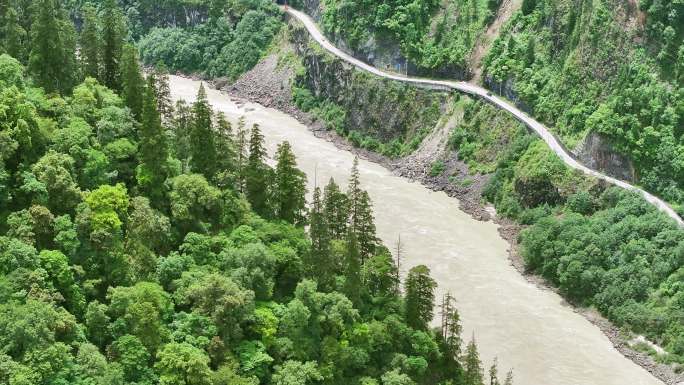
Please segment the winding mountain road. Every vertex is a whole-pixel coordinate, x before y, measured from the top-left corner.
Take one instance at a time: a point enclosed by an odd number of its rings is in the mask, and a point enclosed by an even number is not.
[[[466,82],[458,81],[439,80],[406,76],[383,71],[364,62],[344,52],[327,40],[316,24],[309,16],[302,12],[288,7],[281,8],[290,15],[301,21],[312,37],[325,49],[336,56],[358,68],[378,76],[398,81],[415,84],[430,88],[439,89],[455,90],[478,97],[511,114],[517,119],[531,129],[570,167],[586,174],[606,181],[619,187],[639,193],[650,203],[676,221],[680,226],[684,228],[684,221],[665,201],[646,191],[625,181],[617,179],[590,168],[579,162],[570,154],[556,137],[552,134],[548,128],[523,112],[507,101],[492,94],[486,89]]]

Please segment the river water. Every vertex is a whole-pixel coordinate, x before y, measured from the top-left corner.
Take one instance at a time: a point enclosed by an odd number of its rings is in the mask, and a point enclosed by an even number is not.
[[[394,175],[383,167],[360,159],[359,168],[362,184],[373,200],[378,235],[391,249],[400,235],[404,251],[403,270],[419,264],[426,264],[439,285],[437,297],[449,290],[456,298],[466,340],[475,335],[485,368],[497,357],[501,373],[513,368],[516,385],[663,385],[660,381],[620,354],[598,328],[567,306],[559,295],[528,282],[510,264],[507,255],[509,245],[499,236],[495,223],[476,221],[460,210],[457,200]],[[300,168],[307,174],[311,191],[316,175],[319,185],[324,185],[331,176],[345,186],[352,165],[353,155],[322,139],[316,138],[305,126],[286,114],[251,103],[240,106],[224,94],[207,88],[209,102],[234,122],[241,116],[245,116],[248,127],[257,122],[262,128],[269,154],[273,154],[278,143],[287,139],[291,144]],[[170,81],[173,98],[193,101],[199,87],[198,81],[172,76]]]

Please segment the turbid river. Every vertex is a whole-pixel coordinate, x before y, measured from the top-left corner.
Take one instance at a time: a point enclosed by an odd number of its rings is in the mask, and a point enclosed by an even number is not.
[[[456,297],[466,340],[474,333],[486,368],[498,357],[501,372],[513,367],[516,385],[663,385],[660,381],[619,353],[600,330],[563,303],[562,298],[551,291],[543,290],[528,282],[510,264],[507,255],[508,244],[500,237],[494,223],[476,221],[459,209],[458,201],[397,176],[379,165],[361,159],[359,166],[362,183],[373,200],[379,237],[391,248],[400,234],[404,250],[404,266],[408,268],[418,264],[427,264],[439,285],[438,298],[447,290]],[[298,165],[308,176],[311,190],[316,176],[321,186],[332,176],[342,184],[346,184],[354,155],[316,137],[305,126],[286,114],[254,104],[238,105],[226,95],[213,90],[207,90],[209,100],[216,110],[223,111],[232,122],[244,115],[248,124],[257,123],[261,125],[270,155],[274,153],[277,144],[285,140],[289,141],[297,157]],[[173,99],[194,100],[200,82],[179,77],[170,77]]]

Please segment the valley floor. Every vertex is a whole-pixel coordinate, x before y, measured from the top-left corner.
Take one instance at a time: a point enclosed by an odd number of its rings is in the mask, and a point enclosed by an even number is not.
[[[516,383],[531,385],[617,384],[654,385],[661,382],[620,354],[601,331],[567,305],[560,296],[550,290],[543,290],[520,275],[508,260],[508,243],[498,234],[498,226],[492,222],[477,221],[460,209],[458,201],[397,176],[383,166],[363,160],[360,165],[361,177],[375,204],[378,234],[386,244],[393,245],[400,234],[405,250],[402,272],[419,263],[428,265],[439,285],[438,296],[447,291],[455,295],[462,317],[465,335],[475,334],[486,366],[497,356],[501,369],[514,368]],[[330,176],[341,182],[345,181],[354,155],[314,135],[307,127],[283,113],[254,104],[237,101],[212,89],[209,93],[209,101],[232,120],[244,115],[249,123],[258,122],[263,129],[270,154],[281,140],[291,141],[299,165],[309,176],[310,190],[313,183],[324,184]],[[174,77],[170,81],[174,98],[193,99],[200,82]],[[273,104],[277,104],[276,95],[270,95]]]

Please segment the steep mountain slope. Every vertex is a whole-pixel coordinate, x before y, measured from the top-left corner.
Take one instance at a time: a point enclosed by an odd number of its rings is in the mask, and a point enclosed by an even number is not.
[[[675,31],[673,25],[684,25],[684,5],[673,3],[641,4],[647,12],[640,11],[633,3],[618,1],[524,1],[522,10],[513,16],[485,59],[484,73],[489,87],[515,100],[544,122],[553,126],[569,147],[580,147],[589,133],[599,134],[617,153],[625,155],[636,169],[632,179],[676,204],[684,202],[682,191],[684,184],[684,91],[681,67],[684,58],[676,58],[677,47],[681,44],[681,31]],[[671,26],[665,27],[657,18],[664,10]],[[658,28],[664,28],[663,34],[671,37],[659,36]],[[604,162],[600,167],[609,168]]]
[[[684,49],[681,48],[684,6],[675,2],[643,2],[639,5],[624,1],[559,1],[529,0],[522,2],[520,11],[510,2],[465,0],[437,2],[384,1],[378,2],[324,0],[319,3],[310,1],[300,3],[309,14],[318,15],[323,30],[334,43],[355,56],[380,68],[411,74],[464,78],[482,75],[482,80],[490,89],[507,97],[547,125],[585,162],[612,175],[633,180],[678,206],[684,203],[684,90]],[[486,43],[488,38],[493,40],[490,49]],[[498,24],[503,26],[496,34]]]
[[[669,354],[661,354],[658,359],[665,362],[682,362],[681,344],[684,340],[679,326],[681,307],[676,300],[683,294],[678,285],[682,272],[682,233],[670,222],[647,206],[639,198],[585,179],[573,173],[540,141],[504,127],[494,133],[490,128],[496,116],[483,105],[466,103],[465,121],[454,132],[451,144],[461,158],[467,161],[474,170],[495,171],[484,192],[484,197],[495,204],[501,214],[531,227],[521,234],[521,252],[527,268],[543,276],[576,304],[595,306],[618,325],[649,336],[666,348]],[[354,61],[330,45],[324,38],[318,35],[317,40],[332,52],[348,61]],[[362,63],[354,62],[358,66],[378,75],[396,79],[400,76],[383,73]],[[668,383],[677,383],[677,375],[670,371]],[[493,137],[498,133],[509,138],[503,143]],[[429,82],[419,79],[415,82]]]

